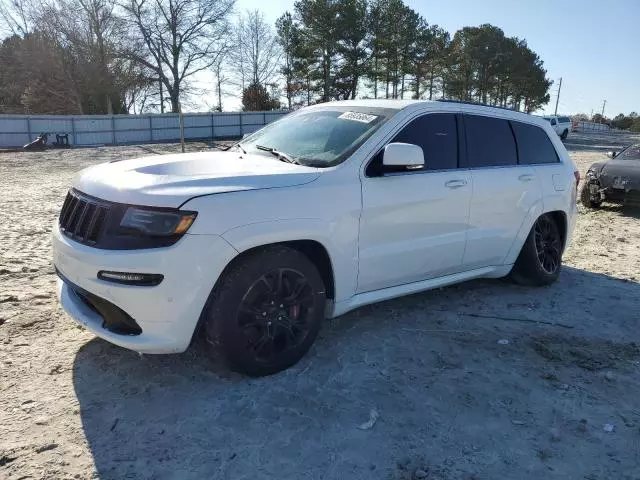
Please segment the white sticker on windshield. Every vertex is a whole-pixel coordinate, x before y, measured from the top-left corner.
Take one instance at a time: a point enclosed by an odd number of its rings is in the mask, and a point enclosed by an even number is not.
[[[362,113],[352,112],[345,112],[337,118],[356,121],[364,123],[370,123],[375,120],[379,116]]]

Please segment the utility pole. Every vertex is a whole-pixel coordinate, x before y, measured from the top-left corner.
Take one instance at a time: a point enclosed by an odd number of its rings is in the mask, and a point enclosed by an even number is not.
[[[602,112],[601,114],[604,120],[604,114],[605,108],[607,101],[608,100],[603,100]]]
[[[562,85],[562,77],[560,77],[559,81],[559,85],[557,93],[555,109],[555,111],[554,115],[557,115],[559,99],[560,97],[560,93]]]

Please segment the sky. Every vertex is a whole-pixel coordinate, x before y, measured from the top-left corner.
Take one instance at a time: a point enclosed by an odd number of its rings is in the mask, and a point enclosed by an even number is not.
[[[605,116],[611,117],[621,113],[640,112],[640,0],[405,0],[406,4],[421,14],[429,24],[436,24],[448,30],[451,35],[464,26],[477,26],[486,22],[499,27],[508,35],[526,39],[529,46],[544,62],[548,78],[555,80],[550,91],[552,99],[542,113],[553,113],[559,77],[563,77],[557,114],[593,113],[600,112],[606,99]],[[237,0],[236,11],[260,10],[271,25],[286,10],[293,11],[294,0]],[[224,102],[225,110],[237,106],[237,101],[227,98]]]

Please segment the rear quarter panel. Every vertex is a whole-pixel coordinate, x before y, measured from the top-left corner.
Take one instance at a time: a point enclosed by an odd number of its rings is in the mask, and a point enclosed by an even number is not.
[[[565,243],[565,249],[569,244],[577,217],[577,187],[574,173],[577,169],[562,142],[551,125],[546,122],[537,124],[543,127],[557,152],[560,162],[553,164],[546,164],[533,166],[541,186],[542,194],[541,201],[532,207],[527,214],[510,250],[505,260],[506,264],[514,263],[530,231],[538,217],[547,212],[560,211],[565,214],[567,222],[567,236]]]

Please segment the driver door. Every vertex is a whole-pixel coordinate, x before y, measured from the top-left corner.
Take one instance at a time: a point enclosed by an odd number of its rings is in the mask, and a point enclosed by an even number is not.
[[[457,124],[456,114],[434,113],[421,116],[413,120],[400,131],[392,141],[415,144],[422,147],[426,166],[420,170],[396,169],[392,170],[382,165],[382,151],[371,161],[362,180],[362,193],[363,207],[360,224],[358,293],[366,292],[460,272],[465,248],[472,187],[470,171],[459,170]]]

